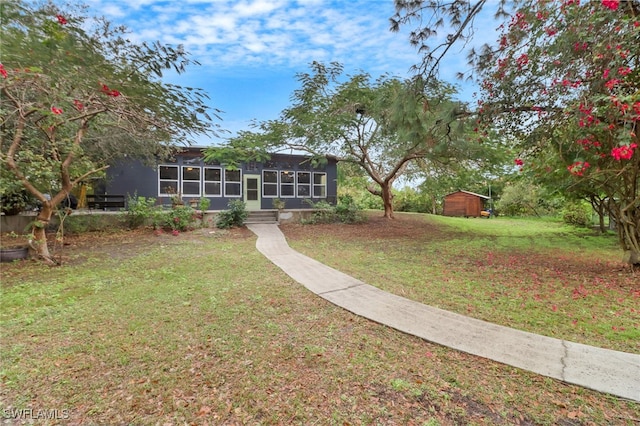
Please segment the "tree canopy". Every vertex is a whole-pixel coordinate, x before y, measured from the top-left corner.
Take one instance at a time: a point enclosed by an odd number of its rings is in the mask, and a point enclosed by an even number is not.
[[[478,112],[485,129],[493,129],[514,142],[521,155],[517,160],[522,167],[544,182],[564,185],[564,193],[584,196],[604,208],[617,223],[621,245],[627,254],[629,263],[640,264],[640,157],[638,153],[638,122],[640,118],[640,5],[638,1],[603,0],[581,4],[577,0],[553,1],[521,0],[491,5],[495,14],[505,18],[496,44],[469,52],[469,57],[482,91]],[[398,13],[394,18],[396,27],[415,23],[420,16],[424,22],[434,21],[451,31],[443,45],[434,40],[434,34],[420,26],[411,33],[411,42],[423,46],[424,58],[420,71],[424,73],[436,72],[442,57],[433,52],[445,52],[465,34],[472,37],[473,23],[481,10],[489,11],[486,1],[455,0],[448,8],[438,2],[396,0]],[[505,4],[514,10],[507,14]]]
[[[244,156],[283,148],[309,153],[317,159],[329,156],[341,161],[356,164],[365,171],[371,182],[367,190],[382,198],[386,217],[393,218],[392,184],[418,161],[449,161],[466,153],[469,133],[461,118],[467,110],[465,105],[452,99],[455,92],[451,86],[432,80],[428,84],[422,81],[403,81],[386,75],[374,80],[366,73],[359,73],[345,78],[341,64],[334,63],[327,65],[315,61],[311,66],[311,72],[298,74],[301,87],[292,95],[292,106],[282,111],[279,119],[258,124],[258,132],[244,132],[223,148],[211,148],[209,158],[229,163],[228,154]]]
[[[128,40],[125,28],[113,26],[102,18],[88,18],[86,9],[79,7],[62,10],[52,2],[37,7],[31,3],[13,0],[0,3],[3,52],[0,67],[0,120],[2,136],[0,158],[3,168],[1,185],[4,190],[16,186],[16,181],[43,204],[34,232],[39,253],[44,257],[48,257],[43,231],[55,207],[82,180],[105,169],[112,160],[128,156],[150,158],[170,152],[175,143],[186,143],[196,135],[213,133],[219,126],[215,120],[217,111],[212,111],[206,104],[207,94],[198,89],[169,84],[162,81],[163,72],[183,73],[188,66],[197,64],[181,46],[166,46],[157,42],[136,44]]]

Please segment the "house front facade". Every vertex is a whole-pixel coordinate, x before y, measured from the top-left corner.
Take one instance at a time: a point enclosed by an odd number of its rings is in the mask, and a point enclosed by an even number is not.
[[[231,200],[243,200],[246,204],[247,210],[263,210],[274,209],[274,200],[282,200],[286,209],[303,209],[312,208],[311,203],[326,201],[334,205],[337,192],[337,163],[329,158],[324,165],[314,167],[310,157],[301,155],[273,154],[269,160],[262,162],[249,162],[240,164],[237,169],[227,169],[224,164],[206,163],[203,158],[202,148],[190,147],[177,154],[171,160],[159,160],[155,167],[147,166],[138,161],[124,161],[107,168],[107,175],[103,187],[96,190],[96,194],[115,194],[129,196],[140,196],[156,198],[158,204],[171,204],[173,196],[179,195],[185,203],[203,198],[210,199],[209,210],[225,210]]]

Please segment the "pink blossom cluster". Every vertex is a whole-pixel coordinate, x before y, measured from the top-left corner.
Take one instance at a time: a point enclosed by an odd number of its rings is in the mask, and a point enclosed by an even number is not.
[[[631,159],[634,153],[634,149],[638,147],[636,143],[632,143],[629,145],[624,145],[613,148],[611,152],[611,156],[615,158],[618,161]]]
[[[602,0],[602,6],[611,10],[617,10],[620,4],[620,0]]]
[[[103,84],[101,86],[101,92],[102,92],[109,96],[116,97],[120,96],[121,94],[120,92],[114,89],[113,90],[108,87],[107,85]]]
[[[583,175],[586,170],[586,169],[590,167],[589,163],[585,161],[577,161],[567,167],[570,173],[576,176],[583,176]]]

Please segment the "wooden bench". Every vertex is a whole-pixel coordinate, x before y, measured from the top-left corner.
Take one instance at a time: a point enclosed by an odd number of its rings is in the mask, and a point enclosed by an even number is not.
[[[125,208],[125,195],[97,194],[93,195],[87,195],[86,198],[87,202],[87,206],[89,209],[108,210],[117,209],[121,209]]]

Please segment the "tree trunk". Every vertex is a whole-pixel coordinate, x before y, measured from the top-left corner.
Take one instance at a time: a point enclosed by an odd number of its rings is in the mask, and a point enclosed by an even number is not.
[[[595,210],[598,215],[599,221],[599,228],[601,233],[605,233],[607,230],[605,225],[605,221],[604,217],[606,212],[605,200],[595,195],[590,195],[589,200],[591,204],[593,209]]]
[[[625,254],[625,262],[636,267],[640,266],[640,209],[636,209],[633,201],[624,208],[617,207],[613,212],[615,217],[619,240]]]
[[[391,183],[386,183],[381,186],[381,196],[383,201],[384,209],[384,217],[390,219],[394,219],[393,202],[393,196],[392,192]]]
[[[599,226],[600,232],[604,234],[607,230],[605,224],[605,209],[603,204],[602,202],[598,204],[598,211],[597,211],[599,219]]]
[[[49,251],[48,245],[47,244],[46,231],[54,210],[53,205],[51,201],[42,202],[42,207],[32,227],[32,240],[30,241],[30,245],[39,258],[43,259],[47,264],[56,264]]]

